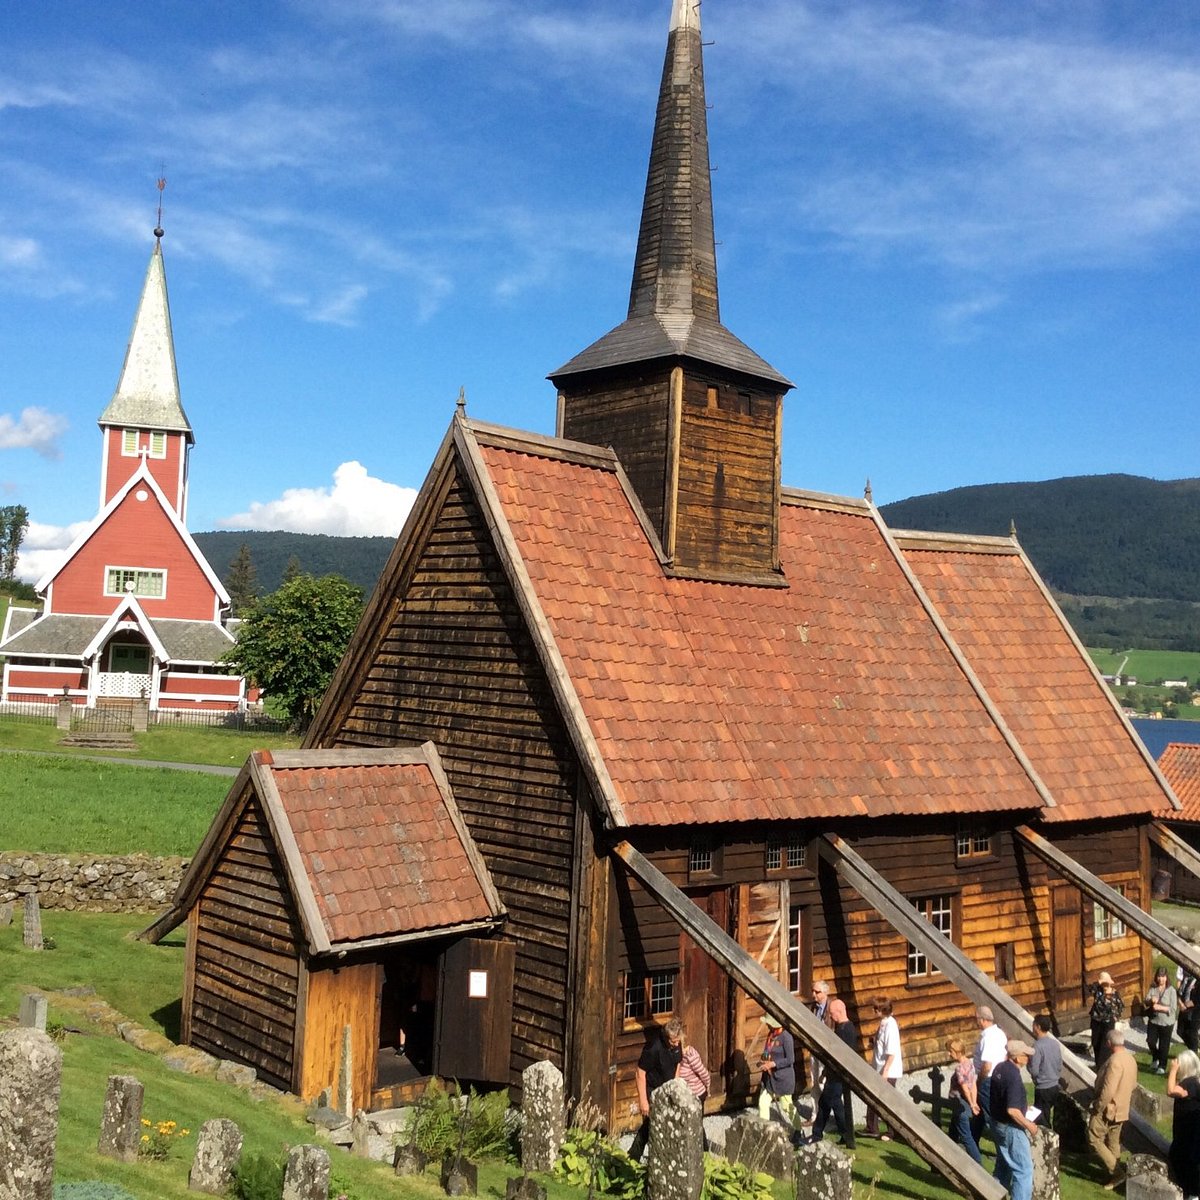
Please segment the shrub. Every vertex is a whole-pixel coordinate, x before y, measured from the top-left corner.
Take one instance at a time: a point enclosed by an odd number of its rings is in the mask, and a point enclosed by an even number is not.
[[[736,1163],[710,1155],[705,1155],[705,1176],[700,1200],[771,1200],[772,1176],[756,1171],[742,1163]]]
[[[510,1113],[508,1090],[480,1094],[471,1089],[466,1100],[456,1083],[452,1092],[445,1090],[436,1080],[432,1080],[425,1091],[408,1136],[412,1143],[432,1160],[440,1159],[448,1152],[457,1152],[461,1140],[464,1154],[472,1158],[507,1158],[514,1154],[514,1122]],[[466,1108],[464,1129],[464,1104]]]
[[[644,1188],[644,1168],[598,1130],[569,1129],[561,1145],[559,1161],[555,1169],[556,1176],[572,1187],[593,1188],[598,1192],[628,1200],[642,1195]]]
[[[238,1200],[279,1200],[282,1194],[285,1165],[285,1161],[263,1154],[243,1156],[235,1172],[233,1196]]]

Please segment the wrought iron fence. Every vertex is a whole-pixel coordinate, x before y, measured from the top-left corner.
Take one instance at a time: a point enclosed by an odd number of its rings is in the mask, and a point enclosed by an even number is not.
[[[149,712],[149,726],[182,727],[210,727],[242,732],[280,733],[289,731],[289,721],[258,711],[218,711],[163,710]],[[95,708],[76,707],[72,712],[72,727],[100,730],[129,729],[130,721],[128,710],[110,700]],[[0,702],[0,720],[6,723],[12,722],[55,725],[57,721],[58,701],[45,702]]]

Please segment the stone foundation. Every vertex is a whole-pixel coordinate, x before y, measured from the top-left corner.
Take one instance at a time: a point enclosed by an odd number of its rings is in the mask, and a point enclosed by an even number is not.
[[[154,911],[166,907],[173,896],[188,860],[176,857],[162,858],[141,854],[118,856],[43,854],[0,852],[0,904],[36,894],[43,909],[62,909],[95,912]]]

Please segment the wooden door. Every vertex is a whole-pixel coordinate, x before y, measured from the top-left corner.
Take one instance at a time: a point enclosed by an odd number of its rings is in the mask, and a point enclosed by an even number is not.
[[[1058,884],[1051,887],[1052,925],[1052,964],[1053,976],[1052,1005],[1056,1013],[1078,1009],[1083,997],[1082,928],[1082,897],[1078,889],[1071,884]]]
[[[510,1072],[515,945],[493,939],[462,938],[448,947],[442,958],[438,992],[434,1066],[434,1074],[473,1082],[508,1083]]]
[[[711,1096],[722,1096],[725,1092],[725,1074],[729,1070],[731,1054],[731,991],[728,977],[707,953],[686,935],[680,934],[680,969],[676,1010],[685,1025],[688,1040],[698,1048],[712,1076]],[[689,893],[694,903],[724,931],[729,931],[730,908],[728,890],[720,888]]]

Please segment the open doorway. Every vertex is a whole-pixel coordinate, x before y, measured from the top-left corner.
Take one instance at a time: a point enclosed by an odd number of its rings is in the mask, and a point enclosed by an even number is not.
[[[439,942],[417,944],[388,952],[381,962],[380,1019],[375,1089],[399,1086],[432,1075],[440,956],[445,943]]]

